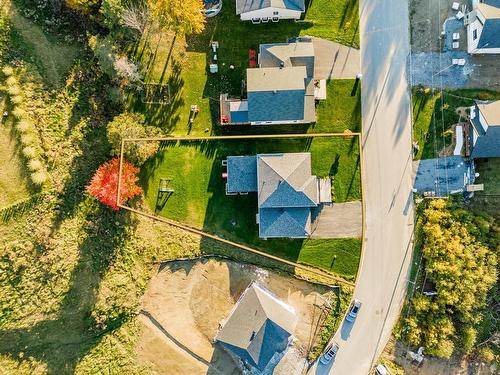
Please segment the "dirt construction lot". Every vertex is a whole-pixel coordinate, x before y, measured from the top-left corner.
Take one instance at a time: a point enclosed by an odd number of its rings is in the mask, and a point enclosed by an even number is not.
[[[258,281],[294,308],[299,318],[299,322],[294,333],[296,340],[293,347],[276,368],[274,374],[298,375],[305,365],[304,359],[315,341],[319,328],[325,317],[322,307],[327,299],[336,298],[331,288],[312,284],[289,277],[281,276],[255,266],[217,259],[204,259],[193,261],[179,261],[163,265],[152,281],[143,298],[140,317],[141,333],[136,350],[140,362],[150,368],[151,372],[157,374],[181,375],[188,374],[238,374],[242,373],[237,359],[229,355],[218,345],[212,344],[220,323],[229,313],[241,294],[252,281]]]

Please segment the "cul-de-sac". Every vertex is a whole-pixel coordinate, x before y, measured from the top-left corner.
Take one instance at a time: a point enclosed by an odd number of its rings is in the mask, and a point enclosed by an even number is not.
[[[500,369],[500,0],[0,0],[0,375],[496,375]]]

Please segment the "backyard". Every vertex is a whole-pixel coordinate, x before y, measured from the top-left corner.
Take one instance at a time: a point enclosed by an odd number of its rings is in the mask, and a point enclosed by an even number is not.
[[[473,208],[479,212],[485,212],[497,218],[497,221],[500,217],[500,158],[491,158],[489,159],[480,159],[475,162],[476,170],[480,175],[476,180],[475,183],[480,184],[484,184],[484,191],[476,192],[472,201]]]
[[[311,265],[330,271],[349,279],[353,279],[357,271],[361,241],[357,239],[313,240],[270,239],[265,241],[258,238],[258,227],[255,221],[255,215],[257,211],[257,198],[255,194],[244,196],[225,196],[225,182],[221,177],[224,170],[221,162],[229,155],[251,155],[261,153],[284,152],[311,152],[312,164],[312,173],[320,177],[332,176],[333,180],[333,200],[337,203],[361,199],[360,184],[358,137],[322,137],[303,139],[296,138],[282,139],[211,140],[205,141],[165,142],[162,149],[155,158],[146,163],[141,172],[141,178],[148,205],[160,215],[204,230],[235,241],[244,243],[285,258]],[[176,191],[163,199],[158,197],[159,178],[170,178],[169,187]]]
[[[445,148],[450,146],[453,138],[452,125],[459,121],[459,116],[456,112],[457,107],[468,107],[474,105],[474,99],[487,100],[500,99],[500,92],[485,90],[474,89],[452,90],[447,90],[439,92],[419,87],[413,90],[413,137],[419,149],[415,156],[415,160],[437,158]]]
[[[310,0],[304,21],[256,25],[246,22],[241,22],[235,14],[235,2],[226,2],[221,13],[217,16],[208,20],[205,31],[199,35],[186,38],[173,32],[161,33],[148,28],[139,41],[130,44],[127,48],[130,56],[138,62],[147,83],[151,88],[159,84],[167,91],[168,103],[164,104],[154,103],[147,90],[143,92],[129,91],[127,101],[129,108],[145,114],[148,123],[162,128],[166,133],[198,135],[221,132],[216,126],[219,94],[226,92],[233,95],[240,95],[242,91],[242,83],[248,63],[249,49],[258,49],[260,43],[286,42],[287,38],[305,35],[320,37],[359,48],[358,13],[358,0]],[[352,130],[359,128],[327,108],[319,117],[324,126],[309,130],[314,132],[325,131],[342,131],[348,128]],[[349,80],[345,82],[337,81],[329,84],[328,94],[339,94],[347,98],[347,102],[354,102],[354,107],[359,104],[359,96],[350,96],[354,81]],[[211,74],[207,72],[207,63],[210,58],[211,40],[219,43],[218,58],[219,74]],[[190,108],[194,103],[201,109],[192,125],[189,121]],[[304,132],[304,127],[299,131]]]
[[[101,25],[93,29],[95,19],[64,9],[55,12],[52,2],[15,1],[15,5],[8,0],[2,3],[0,15],[0,63],[13,67],[21,82],[20,89],[44,152],[50,184],[26,209],[16,210],[5,221],[0,219],[0,242],[3,246],[0,261],[0,301],[0,372],[10,374],[47,374],[148,373],[138,362],[134,349],[139,336],[139,324],[136,317],[144,291],[157,270],[153,265],[160,261],[216,254],[236,260],[311,278],[307,273],[257,255],[245,252],[201,236],[136,215],[110,210],[86,193],[86,187],[97,168],[111,157],[105,125],[124,108],[110,99],[117,86],[102,70],[87,43],[87,36],[96,32],[108,33]],[[129,92],[129,103],[166,132],[197,135],[216,132],[212,128],[209,97],[218,90],[205,73],[209,35],[213,32],[228,44],[231,37],[218,30],[224,18],[213,20],[202,38],[197,38],[185,49],[185,37],[178,36],[169,60],[168,56],[173,34],[159,40],[150,34],[147,42],[158,49],[155,59],[151,59],[143,42],[131,47],[149,63],[141,68],[150,70],[149,82],[170,81],[173,87],[170,106],[143,103]],[[335,1],[335,20],[323,7],[330,8],[330,2],[315,0],[306,18],[316,18],[308,30],[300,24],[278,25],[283,35],[275,35],[276,40],[302,32],[334,39],[357,42],[357,8],[356,2]],[[332,271],[353,279],[357,269],[361,240],[350,239],[334,241],[308,241],[301,249],[293,248],[287,256],[320,267],[332,265]],[[2,124],[0,139],[0,190],[8,194],[0,196],[0,208],[27,197],[32,193],[24,175],[27,164],[18,154],[20,137]],[[350,97],[353,81],[333,81],[328,88],[332,98],[345,96],[337,105],[341,110],[332,113],[329,102],[318,106],[320,120],[313,131],[359,129],[359,96]],[[359,198],[359,176],[352,179],[342,172],[340,163],[337,179],[353,183],[337,190],[339,200]],[[197,103],[203,110],[190,130],[187,120],[191,103]],[[226,74],[220,76],[227,88],[239,85],[238,68],[233,78],[226,65]],[[348,141],[341,153],[352,148],[352,164],[357,161],[357,142]],[[350,9],[342,27],[330,28],[329,22],[339,23],[345,9]],[[199,165],[210,167],[220,164],[214,162]],[[217,175],[208,169],[200,174]],[[152,191],[158,187],[151,182]]]

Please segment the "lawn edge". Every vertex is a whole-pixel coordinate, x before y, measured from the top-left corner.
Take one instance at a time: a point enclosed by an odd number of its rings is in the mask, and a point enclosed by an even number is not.
[[[165,137],[135,138],[125,138],[121,140],[120,157],[116,202],[118,207],[148,218],[154,220],[174,226],[179,228],[214,240],[246,251],[287,265],[308,272],[312,273],[323,278],[331,279],[338,283],[354,287],[361,265],[362,253],[364,245],[365,216],[365,212],[362,182],[362,156],[360,148],[360,183],[362,206],[362,230],[360,260],[354,283],[339,276],[309,265],[302,263],[293,262],[237,242],[231,241],[180,222],[144,212],[120,203],[120,196],[122,177],[122,169],[124,158],[124,150],[126,142],[140,141],[168,141],[172,142],[185,141],[215,140],[240,139],[291,138],[313,138],[344,137],[348,138],[357,137],[359,146],[361,147],[361,133],[348,131],[341,133],[316,133],[294,134],[245,135],[223,136],[193,137],[177,136]]]

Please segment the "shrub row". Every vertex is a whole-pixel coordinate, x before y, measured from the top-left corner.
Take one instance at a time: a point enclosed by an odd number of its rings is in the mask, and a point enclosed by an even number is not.
[[[15,129],[22,147],[22,153],[26,161],[32,183],[38,186],[44,185],[48,179],[48,174],[45,166],[42,160],[42,150],[39,137],[35,125],[31,122],[27,113],[22,107],[24,99],[22,95],[21,89],[13,68],[9,66],[2,67],[2,72],[5,77],[5,91],[8,95],[9,100],[12,108],[11,113],[15,121]]]

